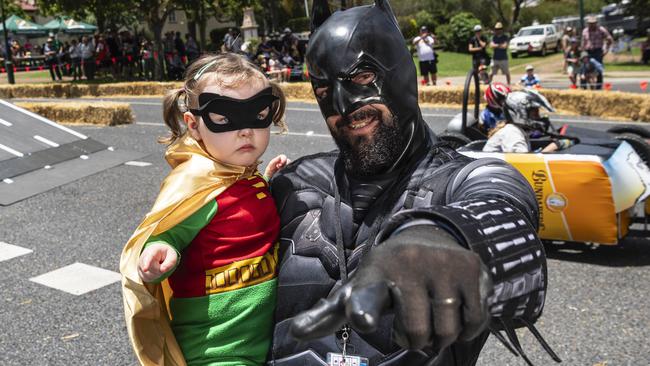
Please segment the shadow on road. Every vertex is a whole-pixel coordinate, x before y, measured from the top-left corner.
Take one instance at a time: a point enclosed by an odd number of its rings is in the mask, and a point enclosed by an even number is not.
[[[561,244],[551,243],[545,243],[546,254],[547,258],[568,261],[606,266],[611,267],[631,267],[650,266],[650,240],[629,239],[616,246],[596,245],[592,245],[581,243],[565,243]]]

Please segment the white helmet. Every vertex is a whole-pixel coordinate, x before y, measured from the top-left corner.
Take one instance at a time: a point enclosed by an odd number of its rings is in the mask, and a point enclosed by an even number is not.
[[[554,109],[546,98],[535,90],[525,89],[526,90],[512,92],[508,94],[504,107],[505,115],[509,122],[517,124],[523,127],[531,129],[546,130],[548,124],[548,120],[541,117],[539,113],[539,108],[544,108],[550,112],[554,112]]]

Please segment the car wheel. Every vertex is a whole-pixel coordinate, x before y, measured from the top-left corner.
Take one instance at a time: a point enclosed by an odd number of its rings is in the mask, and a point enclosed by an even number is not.
[[[544,57],[547,55],[547,49],[546,44],[543,44],[541,50],[541,56]]]
[[[468,137],[462,134],[454,132],[449,132],[445,131],[438,135],[441,140],[448,143],[453,149],[457,149],[470,143],[472,141]]]
[[[511,57],[513,58],[517,58],[518,57],[518,53],[511,53]]]
[[[650,144],[644,139],[635,134],[629,133],[619,135],[615,136],[615,139],[628,142],[639,155],[646,165],[650,166]]]

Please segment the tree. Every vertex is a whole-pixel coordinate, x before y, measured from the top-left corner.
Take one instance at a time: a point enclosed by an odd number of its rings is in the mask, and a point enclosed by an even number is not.
[[[489,0],[487,2],[495,12],[499,20],[511,34],[517,25],[522,7],[526,0]]]
[[[131,6],[132,2],[127,0],[112,0],[108,1],[100,0],[38,0],[39,9],[46,15],[54,15],[65,14],[70,15],[76,18],[85,19],[91,17],[95,19],[98,28],[101,33],[111,26],[132,25],[136,19]]]

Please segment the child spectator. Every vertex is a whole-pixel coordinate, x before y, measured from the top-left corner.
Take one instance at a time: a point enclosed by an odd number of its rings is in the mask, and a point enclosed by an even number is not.
[[[526,73],[521,79],[520,82],[524,87],[529,88],[537,87],[541,86],[541,82],[540,80],[534,72],[534,67],[531,65],[527,65],[525,69]]]

